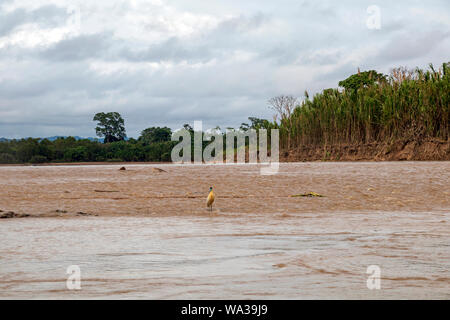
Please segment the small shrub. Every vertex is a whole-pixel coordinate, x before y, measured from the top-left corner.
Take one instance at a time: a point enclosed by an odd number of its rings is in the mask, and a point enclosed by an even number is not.
[[[49,160],[44,156],[40,155],[36,155],[34,156],[30,159],[30,163],[36,164],[43,163],[47,162]]]

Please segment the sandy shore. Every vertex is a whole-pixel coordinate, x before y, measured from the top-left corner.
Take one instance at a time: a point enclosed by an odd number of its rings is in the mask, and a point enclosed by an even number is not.
[[[356,162],[352,163],[291,163],[281,164],[279,173],[272,176],[261,176],[259,167],[254,165],[208,165],[194,166],[158,165],[164,172],[157,171],[155,165],[127,165],[125,171],[120,171],[117,165],[23,167],[0,167],[0,214],[12,217],[38,216],[46,217],[103,216],[163,216],[210,215],[204,206],[210,185],[214,187],[217,197],[212,214],[272,213],[283,214],[307,212],[370,211],[409,211],[450,210],[450,200],[448,186],[450,179],[450,162],[396,162],[370,163]],[[324,198],[292,197],[306,192],[317,192]]]

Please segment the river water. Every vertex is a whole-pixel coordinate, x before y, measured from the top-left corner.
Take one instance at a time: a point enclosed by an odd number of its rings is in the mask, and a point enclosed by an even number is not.
[[[325,171],[331,178],[339,176],[337,172],[349,171],[360,178],[359,189],[376,195],[366,197],[367,209],[358,197],[355,208],[343,205],[342,209],[329,206],[349,186],[345,178],[338,179],[343,188],[332,193],[328,186],[319,187],[322,177],[313,179],[317,186],[314,190],[327,193],[327,198],[283,198],[279,186],[266,195],[270,200],[260,211],[255,203],[262,200],[253,199],[252,208],[239,211],[230,209],[237,206],[233,198],[218,199],[215,213],[118,216],[66,217],[51,217],[12,219],[0,219],[0,299],[109,299],[145,298],[150,299],[372,299],[450,299],[450,213],[445,185],[448,180],[449,163],[405,163],[393,165],[392,174],[386,175],[386,164],[309,164],[309,170],[303,170],[302,175],[316,176]],[[4,194],[12,194],[14,180],[18,185],[30,178],[22,170],[36,170],[29,168],[0,168],[0,177],[16,172],[16,178],[9,177],[9,187],[4,186],[0,199],[10,207],[14,202]],[[67,289],[67,267],[77,265],[81,272],[81,290]],[[368,266],[376,266],[380,271],[380,289],[368,289]],[[383,167],[385,184],[380,186],[374,176]],[[301,163],[284,166],[284,172],[296,172]],[[380,208],[377,203],[387,195],[391,198]],[[395,172],[407,170],[404,179],[398,179]],[[404,186],[412,181],[423,181],[421,186],[411,184],[409,189]],[[26,207],[34,207],[23,200],[14,200]],[[411,193],[412,201],[401,193]],[[288,202],[278,209],[277,202]],[[34,181],[42,182],[34,172]],[[47,199],[47,207],[55,205]],[[420,202],[436,199],[425,205]],[[175,209],[168,206],[168,213]],[[366,191],[367,185],[374,189]]]

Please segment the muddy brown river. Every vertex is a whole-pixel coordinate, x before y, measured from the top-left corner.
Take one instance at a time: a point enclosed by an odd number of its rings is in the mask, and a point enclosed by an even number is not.
[[[84,166],[0,167],[0,214],[10,212],[31,217],[23,218],[0,219],[0,299],[126,299],[130,298],[165,299],[450,299],[450,162],[386,162],[326,163],[282,163],[278,175],[262,176],[257,165],[219,166],[127,165],[124,172],[116,165]],[[80,269],[80,290],[70,290],[67,285],[69,265]],[[205,209],[205,201],[210,185],[214,187],[217,197],[212,214]],[[369,265],[379,269],[379,286],[369,289],[373,274],[366,273]],[[316,192],[324,197],[294,197],[309,192]]]

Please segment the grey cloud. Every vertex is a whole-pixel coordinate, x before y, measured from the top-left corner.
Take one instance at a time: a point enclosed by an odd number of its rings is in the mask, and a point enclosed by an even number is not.
[[[68,17],[68,14],[65,8],[58,7],[54,5],[47,5],[31,11],[21,8],[17,9],[9,13],[4,12],[0,12],[0,36],[4,36],[10,33],[20,26],[26,23],[36,23],[42,26],[49,27],[53,27],[64,24]]]
[[[344,54],[343,50],[333,50],[329,52],[320,52],[310,51],[305,54],[302,54],[299,58],[299,64],[306,65],[334,65],[344,58]],[[332,49],[334,48],[329,48]]]
[[[17,112],[14,116],[10,115],[1,122],[9,122],[9,126],[0,125],[1,130],[11,130],[14,126],[28,128],[29,132],[38,132],[37,126],[46,132],[59,129],[62,123],[68,123],[65,132],[73,132],[77,128],[84,130],[86,123],[90,124],[93,113],[112,109],[120,111],[127,120],[127,128],[131,136],[155,122],[176,128],[187,122],[202,120],[211,124],[230,125],[241,122],[251,115],[270,117],[270,111],[265,107],[266,95],[270,93],[265,90],[268,86],[265,79],[270,79],[260,68],[259,73],[255,73],[257,66],[248,66],[247,70],[242,67],[236,70],[221,65],[204,70],[191,71],[187,70],[169,73],[159,72],[151,76],[147,72],[115,74],[103,77],[87,70],[86,65],[79,63],[65,64],[64,70],[52,70],[51,65],[42,65],[23,83],[14,83],[0,87],[0,96],[8,100],[0,104],[0,116],[13,105]],[[30,96],[22,95],[32,88],[37,95]],[[235,78],[250,79],[245,82],[237,82]],[[248,75],[255,72],[254,80]],[[214,79],[209,76],[215,74]],[[103,101],[110,101],[106,105]],[[257,110],[261,108],[263,112]]]
[[[447,29],[433,25],[420,16],[411,17],[399,14],[396,8],[389,7],[387,0],[383,5],[382,29],[377,32],[364,27],[365,4],[358,1],[345,0],[343,7],[330,1],[322,3],[310,2],[299,6],[298,1],[283,1],[281,6],[262,1],[225,3],[214,14],[223,21],[212,30],[197,30],[191,37],[173,36],[173,25],[155,19],[138,25],[143,33],[150,28],[167,37],[159,42],[122,38],[121,25],[111,20],[115,13],[104,11],[101,0],[91,7],[95,14],[88,10],[82,10],[83,18],[82,34],[76,37],[72,35],[48,47],[25,47],[9,43],[0,50],[0,137],[67,135],[95,136],[93,117],[96,112],[115,110],[124,116],[129,136],[135,136],[144,128],[154,125],[176,127],[202,119],[205,127],[222,126],[237,126],[249,116],[271,118],[272,113],[267,107],[267,99],[286,90],[300,94],[306,90],[312,94],[324,88],[337,87],[337,82],[356,72],[359,66],[361,70],[374,69],[386,73],[392,67],[403,65],[405,60],[420,67],[430,62],[439,63],[447,59],[450,43]],[[64,24],[68,15],[63,8],[48,6],[32,12],[18,9],[8,14],[0,13],[0,35],[10,33],[23,23],[34,22],[43,26]],[[347,11],[362,18],[361,24],[345,24]],[[171,62],[151,69],[146,62]],[[126,16],[131,6],[124,5],[116,9]],[[248,53],[243,60],[233,58],[236,52]],[[435,5],[443,11],[449,6],[443,3]],[[185,1],[185,9],[189,11],[191,1]],[[196,13],[203,13],[199,2]],[[214,7],[214,2],[208,2],[208,8]],[[175,7],[180,0],[171,0]],[[231,13],[234,18],[224,18]],[[100,72],[105,67],[106,73]]]
[[[1,14],[0,17],[0,35],[5,35],[9,33],[17,27],[25,22],[27,17],[26,12],[24,9],[18,9],[8,14]]]
[[[65,39],[40,52],[40,56],[46,60],[59,61],[79,61],[90,58],[103,58],[106,52],[109,47],[112,36],[113,35],[109,32],[89,35],[81,35],[76,37]]]
[[[313,1],[308,0],[304,1],[301,1],[296,8],[299,14],[299,16],[307,18],[311,16],[311,14],[322,19],[333,19],[337,18],[336,9],[336,5],[334,2],[318,1]],[[322,21],[324,20],[319,20]]]
[[[146,61],[151,62],[170,61],[174,62],[187,61],[191,63],[206,62],[214,58],[219,59],[227,55],[229,52],[238,48],[243,49],[256,49],[251,47],[251,39],[245,38],[245,34],[258,29],[271,20],[269,17],[258,12],[257,14],[250,16],[243,15],[224,20],[214,29],[198,37],[194,38],[184,39],[176,37],[172,37],[158,44],[155,44],[144,50],[133,50],[127,47],[123,48],[119,53],[119,57],[129,61],[140,62]],[[247,39],[244,42],[243,38]]]
[[[431,52],[439,43],[450,36],[450,32],[444,32],[437,30],[427,32],[423,32],[418,34],[412,34],[408,32],[405,32],[396,36],[387,43],[380,51],[376,58],[377,60],[387,62],[405,61],[424,56]]]
[[[270,18],[266,15],[260,12],[256,14],[249,16],[242,15],[225,20],[220,23],[216,29],[215,32],[232,34],[252,31],[257,29],[261,27],[266,23],[270,21]]]
[[[190,60],[190,62],[204,62],[208,60],[212,57],[212,50],[208,47],[201,44],[193,43],[189,43],[178,38],[173,37],[160,44],[154,45],[145,50],[136,51],[128,48],[124,48],[119,55],[122,58],[129,61],[140,62],[146,61],[149,62],[155,62],[166,61],[179,62],[185,60]]]

